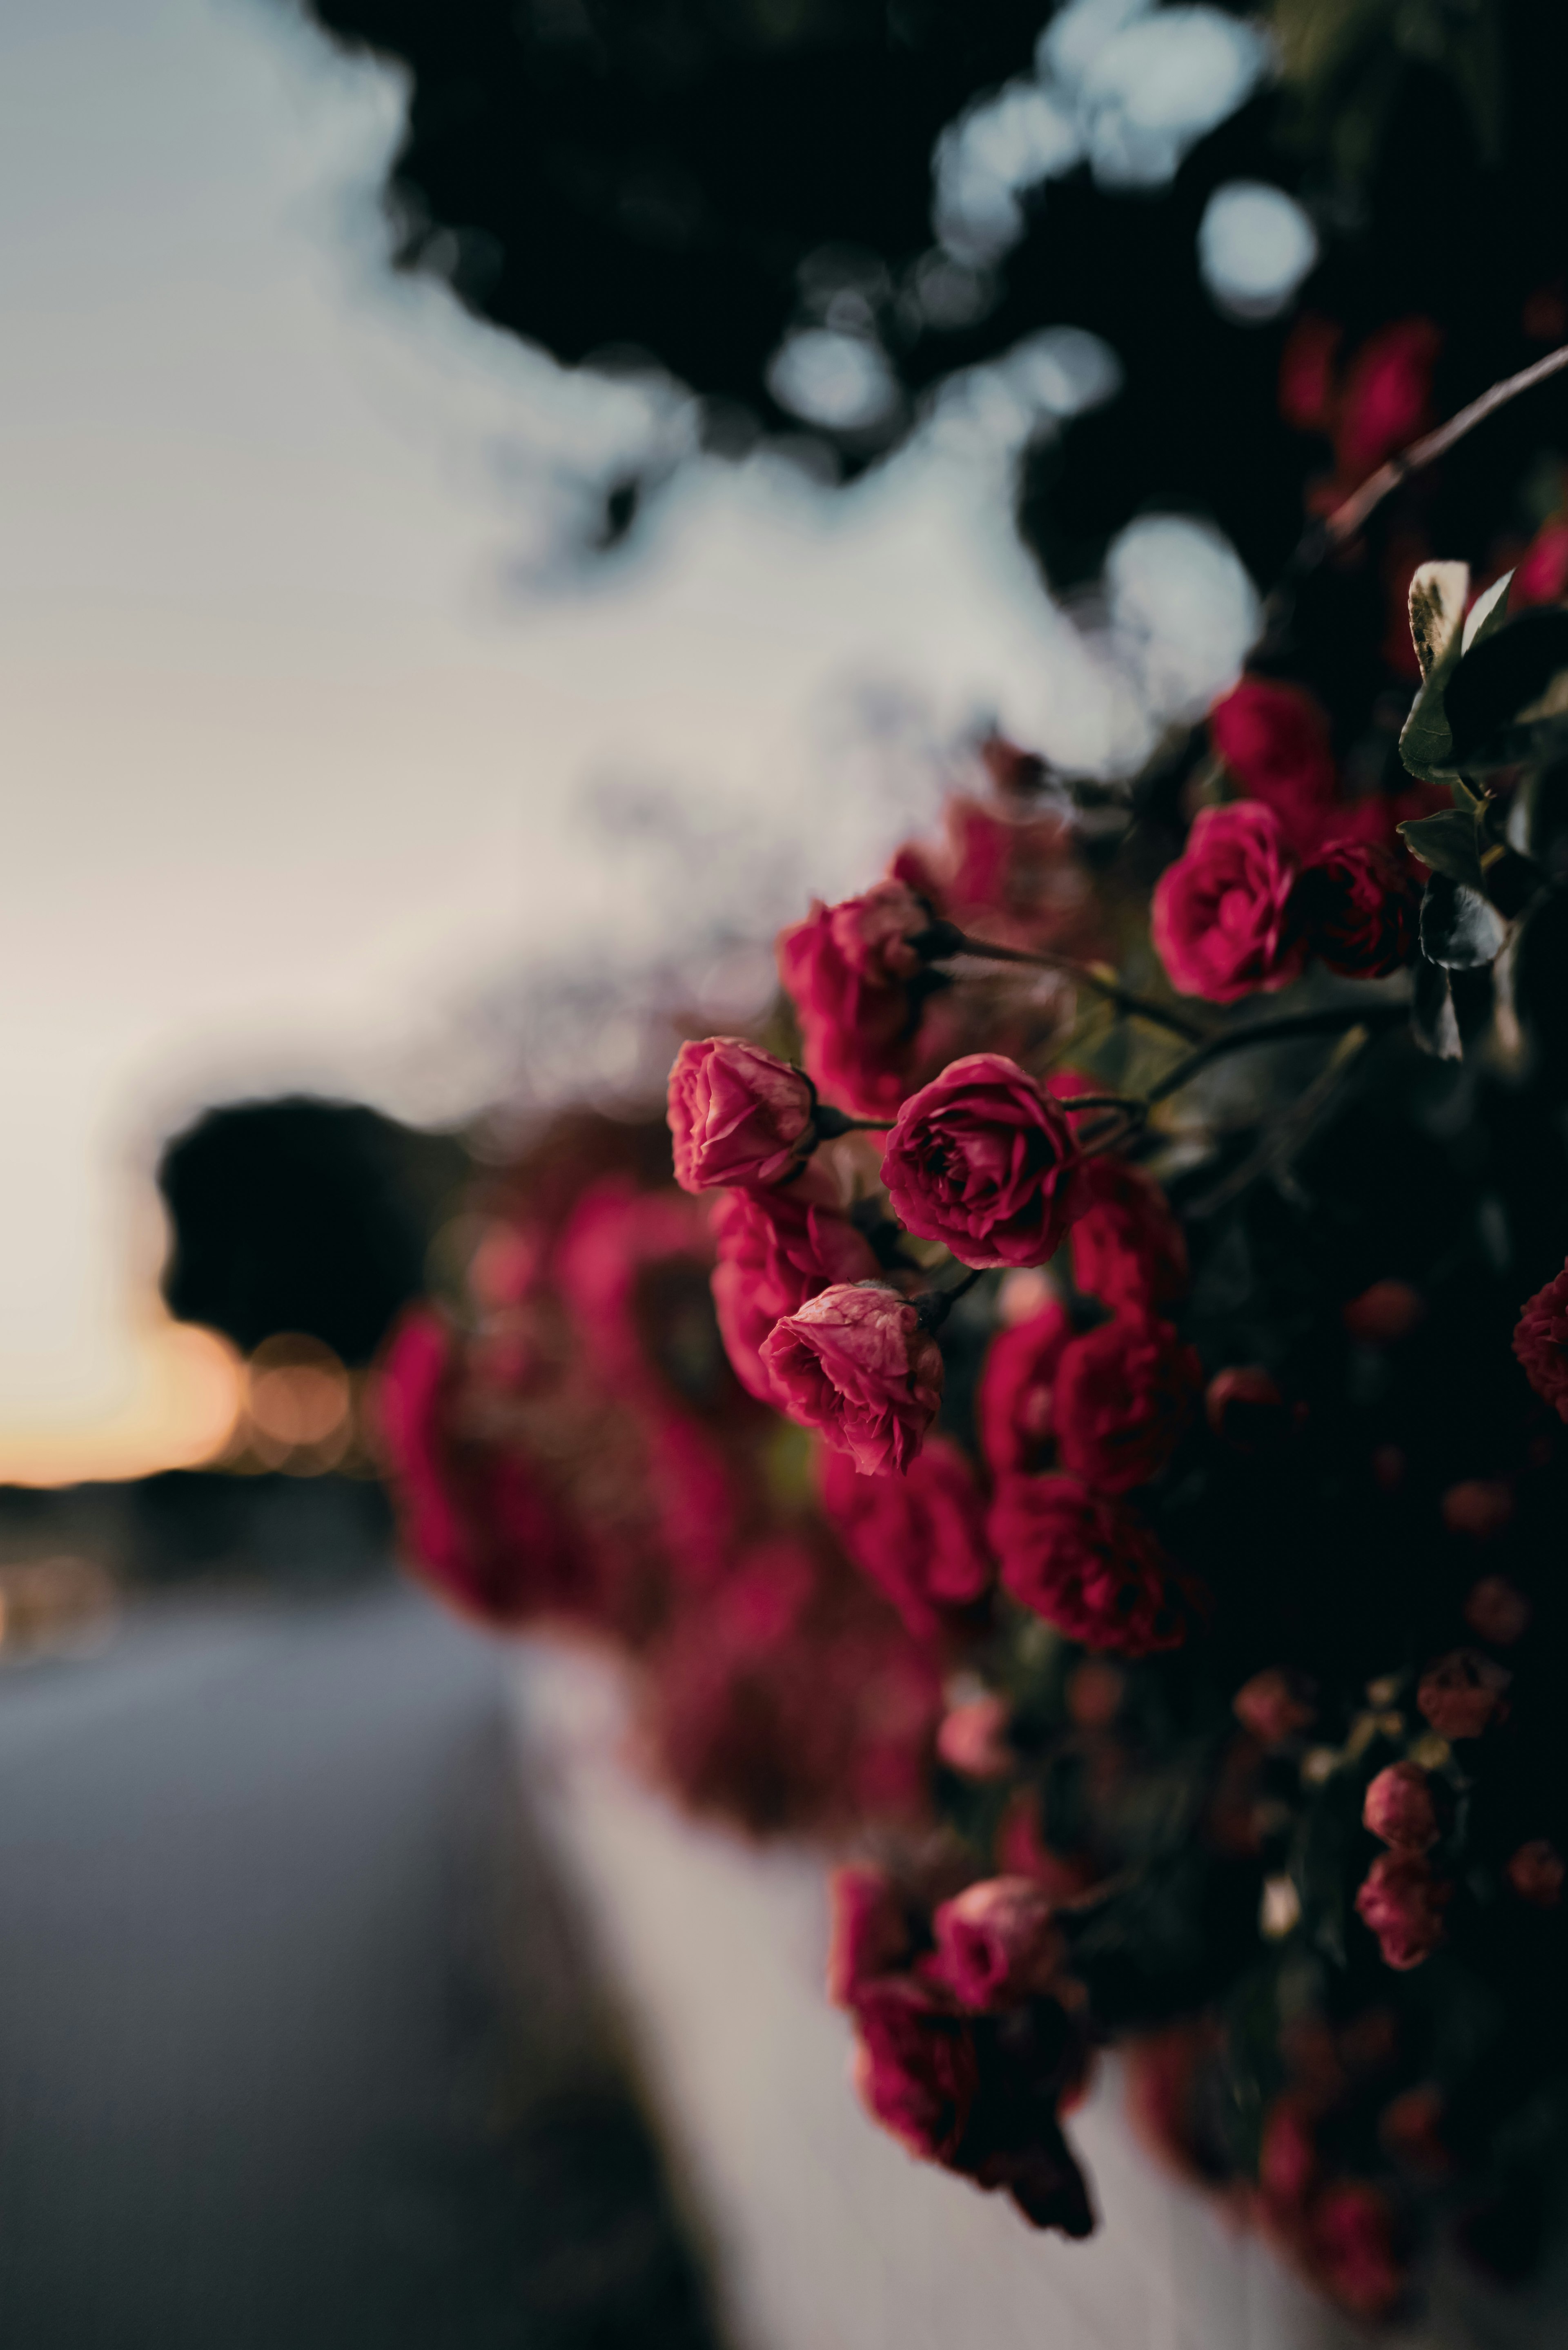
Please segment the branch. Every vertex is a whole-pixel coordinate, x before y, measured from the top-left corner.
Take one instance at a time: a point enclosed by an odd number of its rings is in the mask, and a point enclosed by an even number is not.
[[[1185,1086],[1210,1066],[1231,1054],[1254,1045],[1339,1034],[1358,1024],[1373,1034],[1407,1023],[1410,1006],[1402,1003],[1335,1007],[1252,1023],[1227,1032],[1184,1058],[1149,1088],[1146,1099],[1151,1107]]]

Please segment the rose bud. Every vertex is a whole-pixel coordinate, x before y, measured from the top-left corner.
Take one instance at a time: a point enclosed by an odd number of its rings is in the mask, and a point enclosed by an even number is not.
[[[828,1442],[848,1454],[863,1475],[875,1475],[888,1468],[905,1470],[919,1451],[941,1400],[943,1372],[941,1354],[915,1305],[874,1282],[830,1287],[778,1323],[760,1350],[781,1407],[796,1424],[820,1430]]]
[[[1568,1422],[1568,1266],[1524,1304],[1513,1337],[1513,1349],[1532,1388],[1563,1419]]]
[[[990,1695],[951,1708],[937,1728],[936,1749],[939,1759],[959,1775],[979,1783],[1006,1778],[1011,1773],[1016,1761],[1007,1737],[1012,1710],[1002,1697]]]
[[[1103,1154],[1084,1160],[1076,1179],[1078,1211],[1069,1236],[1070,1263],[1075,1288],[1116,1312],[1131,1306],[1158,1312],[1181,1300],[1189,1285],[1188,1253],[1183,1229],[1158,1186],[1138,1169]]]
[[[1384,978],[1410,963],[1417,951],[1422,881],[1405,858],[1377,844],[1343,840],[1325,848],[1301,875],[1293,904],[1295,916],[1304,932],[1309,950],[1332,972],[1364,979]]]
[[[901,881],[885,880],[860,896],[830,908],[815,902],[807,920],[783,931],[777,943],[781,980],[800,1017],[805,1064],[825,1092],[869,1117],[891,1114],[909,1089],[919,1053],[918,1000],[909,985],[924,969],[922,952],[910,942],[930,926],[930,913],[921,899]]]
[[[1428,2085],[1412,2087],[1395,2097],[1384,2110],[1378,2123],[1378,2137],[1386,2151],[1411,2170],[1433,2179],[1444,2176],[1452,2168],[1452,2159],[1441,2138],[1439,2127],[1444,2110],[1443,2095],[1436,2086]]]
[[[1168,1463],[1189,1419],[1202,1375],[1197,1356],[1168,1323],[1129,1312],[1071,1341],[1062,1355],[1054,1392],[1054,1427],[1060,1462],[1101,1492],[1121,1493],[1157,1477]]]
[[[1281,1440],[1289,1430],[1290,1421],[1278,1384],[1262,1366],[1235,1366],[1220,1371],[1210,1380],[1205,1392],[1205,1418],[1213,1434],[1240,1452],[1253,1452]]]
[[[1171,983],[1181,993],[1222,1003],[1233,1003],[1258,990],[1279,990],[1302,975],[1306,950],[1296,935],[1291,904],[1298,866],[1278,821],[1269,809],[1253,801],[1203,809],[1195,820],[1183,855],[1161,875],[1153,893],[1150,934]]]
[[[1515,1513],[1512,1488],[1499,1481],[1469,1480],[1449,1488],[1441,1497],[1441,1513],[1446,1528],[1452,1534],[1468,1535],[1478,1541],[1491,1540],[1506,1529]]]
[[[1553,1846],[1547,1839],[1533,1839],[1521,1846],[1507,1862],[1505,1873],[1511,1888],[1522,1898],[1540,1908],[1554,1908],[1560,1903],[1564,1879],[1564,1863]]]
[[[902,1105],[881,1168],[894,1212],[910,1233],[943,1243],[961,1263],[975,1267],[1037,1265],[1055,1253],[1077,1205],[1073,1180],[1081,1158],[1068,1118],[1047,1090],[1014,1063],[997,1054],[974,1054],[955,1061]]]
[[[1386,1767],[1369,1783],[1364,1801],[1363,1824],[1368,1831],[1397,1850],[1423,1853],[1439,1839],[1437,1812],[1428,1774],[1412,1762],[1402,1761]]]
[[[1349,1336],[1359,1343],[1374,1346],[1393,1344],[1411,1334],[1425,1317],[1426,1305],[1419,1293],[1403,1281],[1386,1279],[1376,1282],[1342,1307],[1342,1321]]]
[[[974,2038],[968,2022],[929,1989],[909,1977],[891,1976],[865,1985],[854,2009],[858,2040],[855,2071],[856,2086],[871,2116],[921,2159],[950,2162],[963,2137],[980,2083]]]
[[[963,2006],[976,2012],[989,2012],[1046,1991],[1063,1964],[1065,1945],[1053,1920],[1051,1904],[1038,1886],[1023,1877],[1001,1877],[975,1884],[935,1910],[932,1924],[937,1947],[933,1970]]]
[[[1511,1646],[1526,1630],[1533,1614],[1530,1601],[1505,1577],[1496,1575],[1484,1577],[1470,1591],[1463,1610],[1466,1623],[1482,1638],[1496,1646]]]
[[[729,1185],[774,1185],[797,1172],[810,1149],[815,1098],[810,1083],[798,1069],[743,1038],[722,1036],[682,1044],[670,1075],[668,1095],[676,1181],[691,1193]]]
[[[890,1875],[872,1865],[850,1865],[835,1868],[829,1877],[830,1935],[826,1976],[827,1997],[835,2006],[852,2007],[867,1983],[895,1970],[909,1950],[910,1937],[905,1909]]]
[[[990,1519],[991,1540],[1002,1562],[1001,1581],[1012,1596],[1091,1649],[1137,1657],[1183,1645],[1187,1629],[1178,1586],[1155,1535],[1123,1503],[1094,1494],[1075,1476],[1054,1474],[1046,1476],[1012,1475],[1001,1479]]]
[[[862,1475],[845,1453],[826,1449],[819,1461],[819,1483],[825,1513],[855,1565],[892,1601],[915,1638],[928,1638],[941,1629],[941,1609],[968,1607],[985,1595],[995,1573],[984,1537],[984,1504],[973,1472],[962,1451],[944,1438],[930,1438],[903,1474]]]
[[[1407,1970],[1423,1962],[1444,1939],[1442,1910],[1451,1898],[1452,1887],[1436,1877],[1425,1858],[1415,1853],[1393,1850],[1377,1856],[1357,1894],[1355,1906],[1358,1916],[1377,1939],[1384,1962],[1397,1970]]]
[[[1503,1693],[1512,1677],[1506,1669],[1474,1650],[1456,1651],[1429,1667],[1421,1678],[1417,1693],[1417,1705],[1433,1730],[1449,1741],[1480,1737],[1491,1722],[1502,1721],[1508,1709]]]
[[[1316,1711],[1295,1677],[1280,1669],[1268,1669],[1253,1676],[1238,1692],[1232,1701],[1232,1711],[1244,1728],[1265,1747],[1280,1745],[1308,1729],[1316,1719]]]

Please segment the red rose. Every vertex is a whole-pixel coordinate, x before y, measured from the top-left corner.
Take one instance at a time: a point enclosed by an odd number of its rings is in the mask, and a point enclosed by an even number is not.
[[[865,1475],[909,1466],[940,1404],[943,1373],[941,1352],[914,1307],[890,1290],[870,1281],[832,1286],[779,1322],[760,1350],[782,1409],[799,1425],[820,1430],[830,1443],[847,1453]]]
[[[1334,359],[1344,329],[1338,323],[1316,314],[1305,313],[1294,323],[1282,354],[1279,384],[1279,407],[1282,419],[1301,432],[1327,432],[1335,382]]]
[[[1061,1304],[1052,1300],[1037,1314],[996,1334],[989,1348],[978,1389],[977,1416],[982,1453],[994,1476],[1040,1467],[1054,1433],[1054,1390],[1058,1363],[1073,1335],[1070,1319]]]
[[[1560,1903],[1564,1879],[1564,1863],[1553,1846],[1547,1839],[1533,1839],[1520,1846],[1506,1865],[1505,1874],[1513,1891],[1522,1898],[1540,1908],[1554,1908]]]
[[[1331,972],[1363,979],[1383,978],[1410,963],[1417,953],[1422,882],[1407,860],[1376,843],[1342,840],[1326,848],[1304,868],[1297,884],[1293,908],[1309,949]]]
[[[792,1189],[761,1194],[736,1189],[721,1194],[711,1209],[711,1223],[720,1259],[711,1280],[720,1332],[734,1371],[750,1392],[764,1402],[777,1403],[776,1393],[759,1350],[778,1322],[831,1284],[873,1278],[878,1268],[869,1243],[842,1212]]]
[[[1290,2224],[1299,2220],[1322,2169],[1310,2108],[1301,2097],[1288,2094],[1276,2097],[1267,2111],[1260,2142],[1258,2162],[1259,2184],[1274,2217]]]
[[[1442,341],[1441,331],[1428,318],[1414,317],[1384,327],[1362,344],[1349,370],[1338,404],[1334,438],[1336,473],[1345,491],[1359,485],[1384,460],[1415,438],[1428,421],[1433,368]]]
[[[1396,1850],[1422,1854],[1439,1839],[1438,1817],[1428,1773],[1412,1762],[1403,1761],[1387,1766],[1375,1776],[1366,1789],[1363,1809],[1364,1827]]]
[[[670,1073],[668,1093],[675,1177],[683,1189],[693,1193],[725,1185],[780,1183],[798,1170],[807,1152],[815,1103],[811,1086],[798,1069],[743,1038],[718,1037],[682,1044]]]
[[[1043,1085],[1000,1054],[975,1054],[958,1059],[903,1105],[888,1142],[881,1170],[896,1216],[915,1235],[941,1242],[964,1263],[978,1268],[1041,1264],[1055,1252],[1076,1209],[1074,1179],[1081,1159],[1069,1119]]]
[[[1007,1736],[1012,1711],[1001,1696],[989,1695],[951,1707],[938,1727],[936,1747],[939,1759],[952,1772],[981,1783],[1008,1777],[1012,1770],[1014,1756]]]
[[[1511,613],[1536,605],[1559,603],[1568,597],[1568,522],[1556,515],[1542,525],[1513,571],[1507,599]]]
[[[1425,1299],[1411,1285],[1397,1279],[1387,1278],[1376,1282],[1341,1308],[1342,1319],[1348,1335],[1359,1343],[1375,1346],[1397,1343],[1413,1332],[1426,1317]]]
[[[867,1984],[897,1969],[909,1952],[910,1939],[907,1915],[893,1880],[886,1870],[868,1864],[841,1866],[831,1872],[829,1883],[831,1925],[826,1976],[827,1997],[834,2005],[851,2008]]]
[[[1264,802],[1279,820],[1284,834],[1297,849],[1305,853],[1323,838],[1337,798],[1336,769],[1326,713],[1310,694],[1296,685],[1246,676],[1210,711],[1210,730],[1212,745],[1246,799]]]
[[[1269,809],[1252,801],[1201,810],[1193,825],[1184,854],[1160,876],[1152,896],[1151,928],[1153,941],[1172,983],[1182,993],[1222,1003],[1236,1002],[1256,990],[1277,990],[1299,977],[1306,961],[1305,947],[1294,932],[1291,904],[1298,867],[1279,822]]]
[[[1369,2320],[1388,2316],[1405,2293],[1406,2271],[1398,2254],[1393,2210],[1386,2197],[1371,2184],[1347,2180],[1326,2186],[1312,2207],[1308,2249],[1309,2262],[1327,2291],[1353,2314]]]
[[[1491,1722],[1501,1720],[1507,1710],[1504,1693],[1512,1676],[1504,1669],[1476,1651],[1458,1650],[1427,1669],[1417,1687],[1417,1704],[1431,1728],[1449,1741],[1480,1737]]]
[[[1356,1913],[1378,1940],[1384,1962],[1397,1970],[1407,1970],[1425,1961],[1444,1938],[1442,1910],[1451,1898],[1452,1887],[1436,1877],[1427,1860],[1418,1854],[1396,1849],[1378,1856],[1355,1897]]]
[[[922,2159],[950,2163],[967,2126],[979,2085],[978,2061],[971,2025],[931,1991],[908,1976],[891,1976],[864,1985],[856,2003],[855,2015],[858,2042],[855,2083],[871,2116]]]
[[[968,1606],[983,1596],[994,1575],[984,1537],[983,1507],[972,1471],[957,1445],[934,1436],[909,1463],[906,1473],[861,1474],[846,1453],[825,1448],[818,1461],[823,1507],[854,1564],[890,1599],[915,1637],[929,1637],[940,1628],[940,1608]]]
[[[1568,1422],[1568,1266],[1525,1304],[1514,1333],[1513,1349],[1533,1389]]]
[[[1251,1677],[1232,1699],[1232,1711],[1244,1728],[1264,1746],[1281,1745],[1310,1727],[1316,1719],[1316,1710],[1295,1676],[1279,1669],[1268,1669]]]
[[[977,1883],[937,1908],[932,1922],[936,1943],[934,1970],[963,2007],[977,2012],[991,2012],[1047,1990],[1061,1968],[1066,1951],[1049,1901],[1038,1886],[1024,1877],[1002,1877]]]
[[[1001,1480],[989,1523],[992,1544],[1001,1560],[1002,1584],[1014,1598],[1089,1648],[1137,1657],[1180,1646],[1186,1637],[1179,1590],[1156,1537],[1123,1503],[1095,1495],[1074,1475],[1010,1475]]]
[[[805,1066],[823,1090],[845,1107],[871,1117],[894,1112],[913,1081],[919,1054],[919,997],[909,983],[923,972],[922,957],[909,941],[929,927],[930,916],[924,903],[899,880],[886,880],[863,895],[830,908],[815,902],[809,919],[782,932],[778,944],[780,977],[800,1016]]]
[[[1467,1480],[1447,1489],[1440,1498],[1440,1510],[1445,1526],[1450,1534],[1468,1536],[1476,1541],[1491,1541],[1504,1532],[1514,1516],[1515,1502],[1511,1485],[1498,1480]]]
[[[1168,1463],[1189,1419],[1202,1378],[1198,1357],[1169,1325],[1143,1314],[1124,1314],[1073,1340],[1063,1352],[1055,1384],[1054,1423],[1058,1453],[1062,1465],[1104,1492],[1119,1494],[1157,1477]]]
[[[1084,1160],[1076,1179],[1078,1211],[1069,1236],[1070,1263],[1075,1288],[1115,1312],[1132,1305],[1158,1311],[1180,1301],[1189,1284],[1188,1250],[1182,1228],[1160,1188],[1138,1169],[1106,1155]]]
[[[462,1612],[493,1624],[518,1624],[544,1613],[582,1613],[587,1594],[578,1547],[559,1504],[524,1459],[460,1437],[452,1427],[456,1360],[452,1338],[437,1314],[416,1306],[398,1325],[379,1366],[375,1382],[375,1415],[408,1551],[425,1580]]]

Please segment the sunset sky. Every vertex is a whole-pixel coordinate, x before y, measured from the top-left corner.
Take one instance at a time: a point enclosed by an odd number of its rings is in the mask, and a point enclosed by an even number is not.
[[[776,919],[779,884],[839,891],[866,879],[894,834],[930,814],[931,745],[991,715],[1025,740],[1092,767],[1145,724],[1044,596],[1006,522],[1003,451],[949,426],[836,501],[778,459],[685,474],[631,556],[541,585],[540,567],[572,503],[547,452],[586,465],[641,428],[642,407],[466,321],[441,288],[388,276],[373,192],[398,118],[393,78],[340,57],[269,0],[27,0],[0,15],[0,725],[9,838],[0,874],[6,1149],[0,1162],[0,1478],[115,1473],[200,1454],[224,1407],[222,1360],[162,1323],[152,1292],[163,1240],[150,1177],[161,1140],[207,1101],[298,1086],[347,1093],[417,1118],[459,1118],[507,1082],[486,1006],[544,956],[654,953],[692,920],[660,868],[609,857],[584,813],[607,784],[648,785],[731,840],[721,868],[732,900],[754,869],[759,924]],[[1222,686],[1246,640],[1249,591],[1225,551],[1169,525],[1126,554],[1117,644],[1177,697]],[[909,745],[907,781],[886,754],[888,712]]]

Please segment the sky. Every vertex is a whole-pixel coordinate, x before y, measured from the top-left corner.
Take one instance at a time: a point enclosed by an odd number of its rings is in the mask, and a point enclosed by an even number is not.
[[[0,759],[7,852],[0,861],[0,1479],[117,1474],[201,1457],[223,1431],[233,1380],[221,1349],[169,1325],[155,1298],[164,1238],[151,1178],[160,1144],[206,1103],[299,1087],[350,1096],[428,1122],[464,1118],[511,1085],[530,974],[624,970],[726,925],[763,933],[814,889],[839,895],[870,879],[894,839],[930,816],[948,747],[984,718],[1075,764],[1114,765],[1159,716],[1222,688],[1243,652],[1253,606],[1234,558],[1188,525],[1150,524],[1112,556],[1109,634],[1096,648],[1049,604],[1006,521],[1007,439],[960,406],[855,492],[833,497],[780,458],[688,468],[632,552],[587,569],[549,567],[572,475],[646,431],[659,402],[583,378],[464,317],[441,286],[391,278],[374,197],[401,102],[389,70],[339,57],[275,0],[12,0],[0,36]],[[688,854],[628,854],[628,807],[656,806]]]

